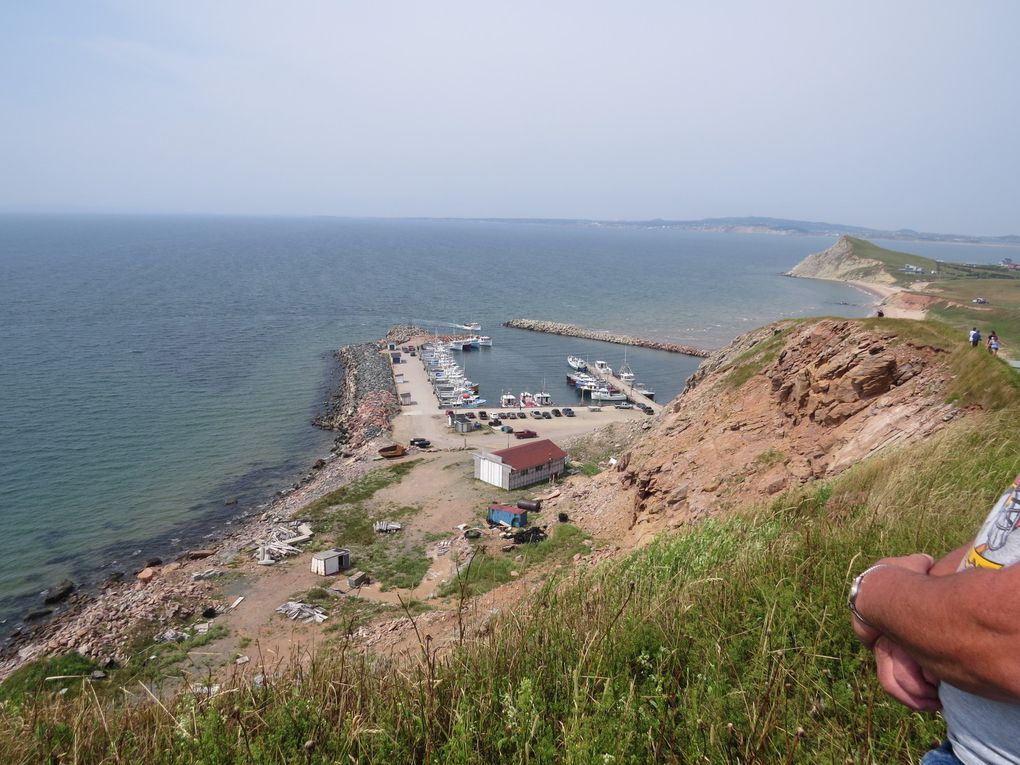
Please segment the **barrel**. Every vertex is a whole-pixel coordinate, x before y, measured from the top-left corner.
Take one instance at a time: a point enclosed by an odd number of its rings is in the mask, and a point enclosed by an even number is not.
[[[541,507],[540,501],[521,500],[517,500],[516,507],[519,509],[527,511],[536,512],[540,511]]]

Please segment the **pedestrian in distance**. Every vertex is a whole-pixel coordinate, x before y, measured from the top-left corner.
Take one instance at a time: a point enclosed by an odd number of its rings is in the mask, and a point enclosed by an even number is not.
[[[969,341],[972,347],[977,347],[981,339],[981,335],[979,330],[975,327],[972,327],[969,334]]]
[[[997,355],[1001,343],[994,329],[992,329],[989,335],[987,343],[987,348],[992,355]]]

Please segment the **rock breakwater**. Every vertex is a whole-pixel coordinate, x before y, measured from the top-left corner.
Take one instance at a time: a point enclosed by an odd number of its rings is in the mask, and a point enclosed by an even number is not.
[[[704,358],[710,355],[711,351],[693,346],[641,338],[602,330],[594,330],[563,323],[522,318],[515,318],[503,323],[503,326],[527,330],[633,346],[682,354],[694,357]]]
[[[400,410],[394,381],[387,358],[381,354],[376,343],[364,343],[342,347],[334,354],[343,371],[340,384],[327,403],[325,412],[312,421],[316,426],[338,432],[337,442],[357,447],[389,430],[391,418]]]

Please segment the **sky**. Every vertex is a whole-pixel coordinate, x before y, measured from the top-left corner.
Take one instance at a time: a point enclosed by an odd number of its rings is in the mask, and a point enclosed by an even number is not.
[[[288,215],[670,219],[759,215],[877,227],[988,235],[1020,233],[1020,44],[1020,4],[1011,0],[699,1],[387,2],[219,0],[36,2],[7,1],[0,9],[0,210]]]

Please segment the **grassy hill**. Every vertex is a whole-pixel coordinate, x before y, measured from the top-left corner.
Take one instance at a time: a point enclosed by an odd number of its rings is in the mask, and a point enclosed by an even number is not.
[[[261,687],[239,683],[210,698],[189,694],[155,700],[139,685],[113,693],[81,681],[64,697],[48,691],[38,667],[14,680],[0,706],[0,748],[9,762],[284,763],[585,763],[702,762],[790,763],[851,762],[912,763],[945,732],[939,718],[910,713],[881,693],[866,652],[856,644],[848,625],[845,601],[848,578],[878,556],[923,550],[938,555],[972,536],[997,494],[1020,470],[1020,438],[1011,422],[1020,412],[1016,376],[1001,361],[961,346],[952,329],[925,323],[915,340],[945,346],[959,378],[952,397],[974,412],[928,442],[862,463],[834,480],[810,484],[728,518],[709,520],[683,533],[664,536],[620,562],[552,579],[520,611],[494,615],[484,636],[438,656],[428,635],[421,635],[420,661],[410,666],[367,656],[342,642],[324,646],[312,663]]]

